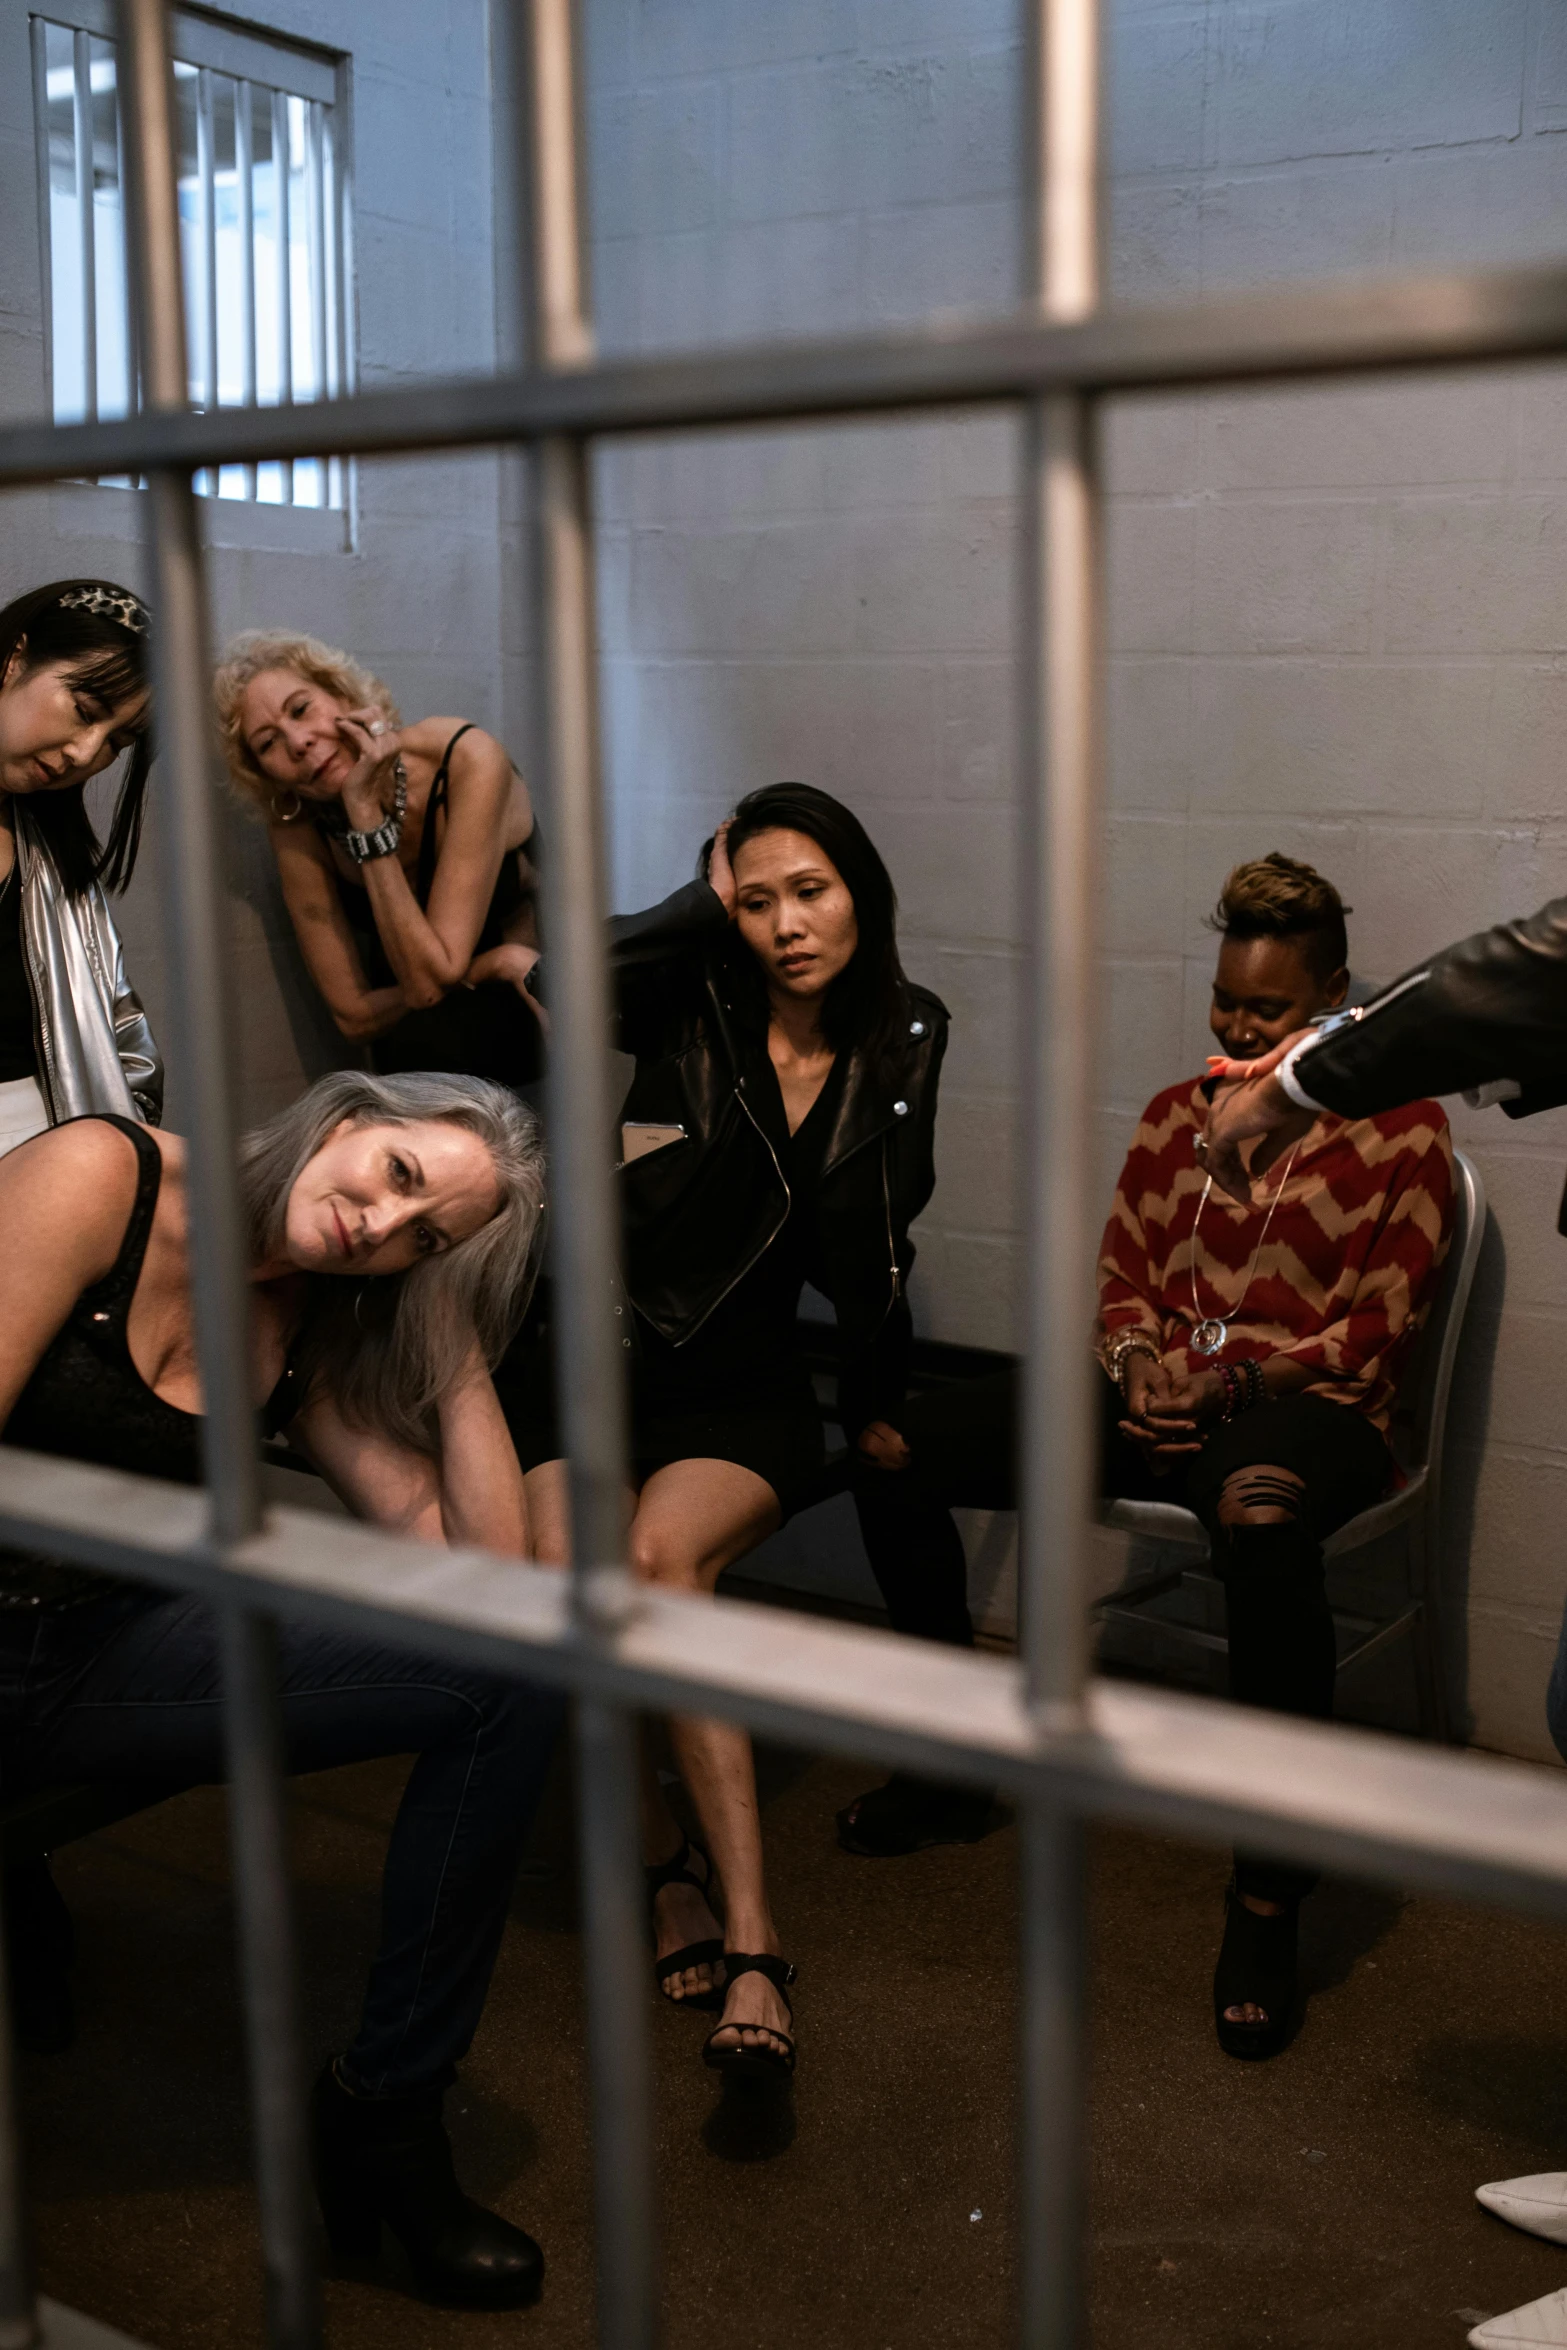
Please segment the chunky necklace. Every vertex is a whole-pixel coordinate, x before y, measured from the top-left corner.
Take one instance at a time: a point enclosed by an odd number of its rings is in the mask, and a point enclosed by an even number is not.
[[[1190,1270],[1193,1309],[1191,1351],[1207,1358],[1218,1353],[1226,1342],[1229,1326],[1238,1315],[1249,1291],[1277,1204],[1287,1183],[1301,1144],[1297,1141],[1268,1209],[1262,1232],[1254,1250],[1241,1296],[1227,1315],[1203,1317],[1198,1295],[1196,1270],[1201,1216],[1212,1190],[1213,1176],[1208,1176],[1194,1221]]]

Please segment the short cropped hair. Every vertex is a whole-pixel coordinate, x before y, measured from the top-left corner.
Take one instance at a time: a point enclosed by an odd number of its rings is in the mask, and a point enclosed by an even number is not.
[[[1266,937],[1299,939],[1315,974],[1324,981],[1348,963],[1346,916],[1353,909],[1345,905],[1336,888],[1312,866],[1276,851],[1235,867],[1227,877],[1208,926],[1228,938],[1243,940]]]
[[[387,686],[349,654],[296,631],[254,630],[238,634],[228,642],[214,677],[214,694],[220,735],[232,783],[243,800],[253,808],[266,808],[275,787],[251,757],[242,735],[241,708],[246,689],[256,676],[273,669],[291,670],[351,708],[374,707],[392,727],[401,724],[397,707]]]

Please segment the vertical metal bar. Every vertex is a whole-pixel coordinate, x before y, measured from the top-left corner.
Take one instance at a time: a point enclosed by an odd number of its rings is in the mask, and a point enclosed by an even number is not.
[[[205,1406],[204,1447],[215,1540],[228,1545],[255,1530],[260,1518],[254,1418],[249,1389],[247,1260],[237,1185],[228,979],[212,780],[205,599],[195,497],[188,476],[161,470],[148,483],[155,613],[155,688],[162,753],[166,917],[173,952],[177,1055],[190,1107],[193,1274]],[[319,2327],[304,2199],[297,2043],[292,2027],[275,1661],[266,1629],[246,1620],[227,1627],[236,1871],[251,2043],[258,2176],[269,2290],[269,2338],[274,2350],[317,2350]],[[164,0],[119,0],[134,280],[149,404],[167,409],[188,405],[171,65]]]
[[[305,114],[306,189],[309,250],[313,398],[319,402],[327,397],[327,310],[323,111],[320,101],[308,101]],[[330,464],[325,455],[316,461],[316,501],[325,508],[330,502]]]
[[[321,2339],[320,2296],[313,2251],[304,2114],[304,2085],[282,1782],[284,1751],[278,1690],[277,1627],[272,1619],[239,1608],[223,1610],[226,1736],[230,1784],[229,1804],[249,2062],[259,2150],[258,2185],[265,2267],[266,2339],[277,2350],[315,2350]]]
[[[608,1145],[614,1126],[607,1038],[610,1005],[604,949],[605,888],[599,763],[592,527],[588,453],[580,443],[556,436],[542,443],[536,482],[544,656],[541,666],[544,786],[553,843],[546,899],[552,981],[550,1095],[556,1277],[573,1310],[560,1316],[564,1421],[570,1461],[574,1559],[579,1607],[624,1604],[625,1358],[628,1342],[613,1308],[619,1218]],[[531,131],[528,243],[534,357],[545,367],[571,364],[592,352],[591,330],[581,307],[585,289],[579,197],[580,157],[574,15],[571,0],[522,0],[528,19],[519,62],[528,78],[523,118]]]
[[[210,411],[218,407],[218,342],[213,75],[205,66],[198,71],[197,98],[198,175],[200,192],[200,255],[203,339],[201,404]],[[199,481],[209,495],[218,494],[218,469],[204,469]]]
[[[651,2074],[648,2056],[645,1942],[641,1895],[636,1723],[625,1709],[582,1698],[575,1711],[584,1942],[588,1963],[590,2019],[589,2047],[597,2258],[597,2336],[604,2350],[652,2350],[657,2337],[655,2220],[651,2184]]]
[[[90,35],[79,28],[73,37],[73,126],[82,302],[85,419],[95,421],[98,413],[94,174],[94,137],[91,97]]]
[[[280,404],[293,403],[290,200],[290,142],[287,94],[276,90],[272,94],[272,153],[275,191],[274,218],[277,247],[277,325]],[[283,504],[293,503],[293,461],[284,460],[279,468]]]
[[[251,85],[247,79],[235,81],[235,147],[238,196],[240,259],[240,309],[242,332],[242,405],[253,408],[257,399],[257,336],[254,239],[254,141]],[[257,474],[253,462],[243,466],[244,496],[252,501],[256,498]]]
[[[132,283],[132,272],[129,179],[122,68],[116,51],[116,122],[117,166],[123,251],[123,282],[126,318],[127,380],[127,414],[133,414],[143,405],[144,395],[140,348],[140,323]]]
[[[339,68],[337,100],[326,114],[324,125],[324,153],[329,174],[330,208],[328,243],[331,267],[330,348],[331,364],[330,396],[347,396],[353,388],[353,354],[350,327],[351,317],[348,242],[348,146],[345,114],[346,73]],[[330,461],[329,503],[346,510],[350,502],[351,458],[334,455]]]
[[[45,394],[49,417],[56,418],[55,393],[55,347],[59,328],[54,309],[52,210],[52,169],[49,118],[47,49],[48,31],[45,21],[35,14],[29,21],[32,66],[41,270],[41,282],[48,311],[49,329],[44,338],[46,375]]]
[[[1028,826],[1032,999],[1028,1007],[1029,1184],[1028,1360],[1023,1427],[1023,1636],[1031,1697],[1038,1707],[1074,1707],[1081,1693],[1085,1654],[1083,1561],[1089,1512],[1093,1435],[1085,1348],[1092,1309],[1092,988],[1097,891],[1097,497],[1089,404],[1072,393],[1031,403],[1026,419],[1023,612],[1024,808]],[[1096,198],[1097,0],[1035,0],[1039,62],[1034,127],[1045,204],[1034,203],[1037,301],[1050,319],[1082,317],[1097,299]]]
[[[315,388],[313,396],[318,400],[327,397],[327,285],[326,278],[323,107],[319,101],[310,101],[307,109],[306,180],[309,233],[312,355]]]
[[[1021,1866],[1025,1966],[1021,2059],[1021,2338],[1026,2350],[1069,2350],[1081,2337],[1084,2313],[1086,2009],[1083,1829],[1079,1821],[1047,1801],[1032,1800],[1022,1811]]]
[[[194,1286],[205,1404],[204,1442],[216,1540],[241,1540],[261,1522],[248,1347],[249,1302],[244,1228],[237,1188],[229,977],[211,762],[211,720],[206,607],[197,511],[188,476],[164,471],[149,483],[155,611],[155,685],[159,732],[167,919],[172,951],[176,1041],[191,1125]],[[188,400],[172,85],[161,0],[119,0],[134,282],[148,403],[155,408],[185,408]]]
[[[28,2251],[22,2178],[9,1986],[3,1916],[0,1916],[0,2350],[31,2350],[39,2338]]]
[[[1030,898],[1030,995],[1025,1015],[1029,1227],[1027,1361],[1022,1427],[1022,1632],[1029,1699],[1042,1720],[1072,1719],[1080,1706],[1086,1669],[1086,1558],[1095,1448],[1087,1342],[1093,1306],[1093,985],[1098,887],[1098,508],[1093,409],[1071,393],[1029,404],[1024,420],[1022,653],[1023,793]],[[1083,2322],[1085,2114],[1082,1826],[1066,1812],[1037,1796],[1024,1805],[1023,2002],[1021,2173],[1021,2337],[1026,2350],[1073,2350]],[[1033,0],[1028,94],[1030,298],[1050,320],[1082,318],[1098,301],[1098,0]]]
[[[554,1268],[561,1295],[559,1366],[571,1492],[574,1598],[587,1637],[609,1636],[634,1602],[623,1554],[626,1465],[625,1320],[614,1312],[619,1225],[612,1169],[609,1013],[588,449],[557,437],[543,442],[534,469],[543,655],[541,662],[543,795],[552,848],[546,871],[546,933],[552,973],[549,1102],[554,1175]],[[581,1702],[578,1717],[595,2157],[598,2337],[605,2350],[651,2350],[657,2327],[646,1973],[640,1941],[635,1726],[625,1710]],[[515,176],[526,217],[518,239],[529,281],[526,309],[537,364],[563,366],[589,356],[576,31],[571,0],[515,0],[511,60],[522,84],[516,118],[528,127],[528,168]]]

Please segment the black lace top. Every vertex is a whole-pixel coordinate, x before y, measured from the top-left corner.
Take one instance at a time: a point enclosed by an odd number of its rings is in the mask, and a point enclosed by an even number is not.
[[[108,1275],[84,1291],[41,1357],[5,1425],[3,1441],[29,1450],[82,1459],[129,1472],[187,1484],[202,1482],[201,1416],[183,1411],[158,1396],[136,1369],[127,1342],[128,1318],[143,1264],[161,1184],[162,1157],[146,1128],[113,1114],[102,1120],[128,1136],[139,1155],[137,1190],[120,1250]],[[0,1550],[0,1607],[72,1606],[122,1586],[107,1576],[28,1553]],[[297,1407],[291,1363],[269,1397],[262,1419],[269,1435],[288,1422]]]

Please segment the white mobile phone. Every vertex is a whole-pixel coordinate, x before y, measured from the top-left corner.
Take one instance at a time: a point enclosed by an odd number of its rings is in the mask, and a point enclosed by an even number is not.
[[[621,1128],[622,1165],[628,1165],[686,1138],[686,1130],[682,1125],[670,1123],[624,1121]]]

